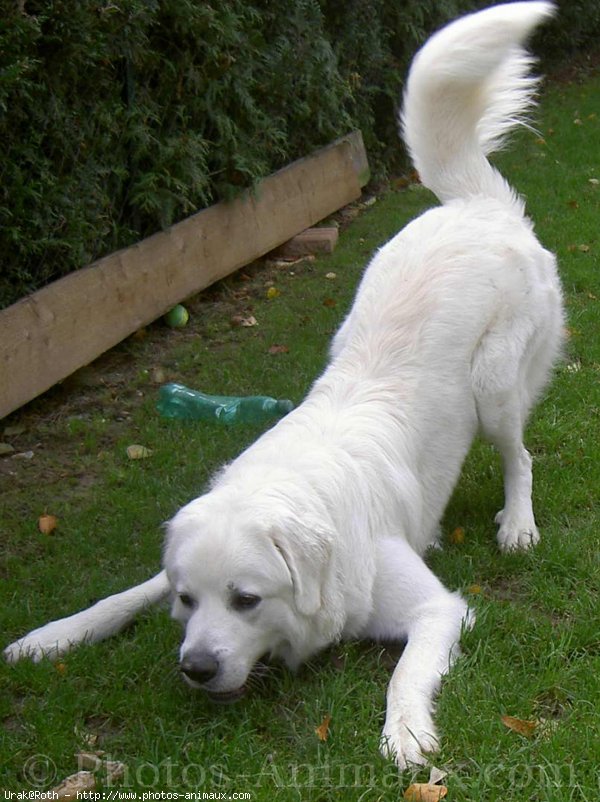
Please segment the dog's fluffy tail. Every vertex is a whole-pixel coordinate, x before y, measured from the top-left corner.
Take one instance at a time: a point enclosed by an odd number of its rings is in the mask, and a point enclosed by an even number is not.
[[[519,202],[508,184],[485,157],[501,146],[506,135],[515,125],[526,122],[526,116],[533,103],[537,80],[530,75],[532,60],[521,44],[536,25],[553,13],[554,5],[550,2],[517,2],[495,6],[459,19],[435,34],[416,55],[408,77],[401,121],[404,138],[423,184],[433,191],[443,203],[453,199],[483,196],[498,198],[513,204]]]

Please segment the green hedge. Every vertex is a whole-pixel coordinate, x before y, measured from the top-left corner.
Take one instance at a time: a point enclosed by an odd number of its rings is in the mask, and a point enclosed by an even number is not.
[[[408,61],[427,33],[462,11],[486,4],[467,0],[191,0],[0,0],[0,140],[3,144],[0,184],[0,307],[113,250],[133,242],[231,194],[354,127],[361,127],[375,174],[397,169],[403,158],[396,131],[397,104]],[[548,52],[563,52],[600,30],[599,14],[591,0],[565,3],[566,26],[556,26],[546,40]]]

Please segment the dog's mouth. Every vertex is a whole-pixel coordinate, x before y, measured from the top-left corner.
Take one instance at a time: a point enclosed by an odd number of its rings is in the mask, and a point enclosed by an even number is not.
[[[213,702],[221,704],[230,704],[235,702],[242,698],[246,694],[247,690],[246,686],[242,686],[234,691],[225,691],[221,692],[217,691],[206,690],[207,695]]]

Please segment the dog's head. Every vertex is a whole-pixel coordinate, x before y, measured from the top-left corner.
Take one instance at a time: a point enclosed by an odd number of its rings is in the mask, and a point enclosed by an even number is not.
[[[264,507],[248,497],[244,502],[233,500],[228,494],[213,491],[183,507],[169,523],[165,555],[165,565],[173,593],[173,617],[184,625],[185,633],[180,652],[181,670],[190,685],[206,690],[217,701],[231,701],[244,694],[246,681],[258,661],[265,656],[283,658],[292,668],[323,644],[313,644],[314,618],[321,608],[323,588],[328,571],[331,540],[323,527],[271,504]]]

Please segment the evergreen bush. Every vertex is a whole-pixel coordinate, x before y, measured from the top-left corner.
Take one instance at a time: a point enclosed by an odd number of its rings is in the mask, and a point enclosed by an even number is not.
[[[358,126],[363,132],[373,172],[380,175],[401,165],[404,157],[396,132],[397,106],[409,58],[432,30],[460,13],[487,4],[471,0],[178,0],[0,0],[0,141],[4,144],[0,176],[0,307],[105,254],[178,221],[198,209],[228,197],[280,167]],[[541,44],[552,59],[571,51],[600,31],[600,12],[592,0],[565,1],[562,18],[544,33]]]

